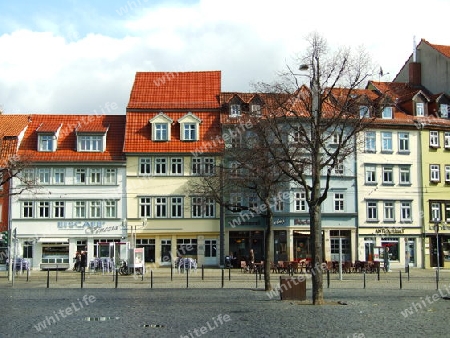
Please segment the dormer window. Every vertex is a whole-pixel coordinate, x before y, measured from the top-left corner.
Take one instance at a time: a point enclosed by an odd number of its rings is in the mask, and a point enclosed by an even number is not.
[[[200,119],[196,116],[190,112],[178,120],[179,124],[180,122],[180,137],[182,141],[196,141],[200,139],[199,136],[200,130],[199,126],[201,122],[201,119]]]
[[[369,107],[367,106],[360,106],[359,109],[360,114],[360,118],[368,118],[370,117],[369,112]]]
[[[152,127],[151,134],[152,132],[152,141],[170,141],[171,137],[171,125],[174,121],[165,114],[161,112],[160,113],[151,119],[149,121]]]
[[[52,152],[56,150],[56,138],[54,134],[39,134],[38,139],[38,150],[43,152],[47,151],[48,152]]]
[[[393,117],[393,111],[392,107],[384,107],[383,111],[382,112],[382,118],[385,119],[392,119]]]
[[[251,113],[254,115],[260,115],[261,113],[261,106],[258,104],[252,104],[251,107]]]
[[[440,104],[440,114],[441,118],[448,118],[448,104]]]
[[[77,140],[77,151],[96,152],[100,152],[104,151],[104,139],[105,135],[78,135]]]
[[[231,104],[230,107],[230,116],[232,117],[236,117],[241,116],[241,105],[239,104]]]
[[[415,106],[416,110],[416,116],[424,116],[425,112],[425,106],[423,102],[416,102]]]

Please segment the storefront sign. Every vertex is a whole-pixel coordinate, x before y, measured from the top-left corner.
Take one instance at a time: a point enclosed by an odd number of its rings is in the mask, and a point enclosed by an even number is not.
[[[102,227],[106,224],[105,223],[104,221],[58,221],[57,224],[58,229],[74,229],[93,228],[97,228]]]
[[[285,223],[285,220],[283,219],[276,219],[278,220],[274,220],[273,224],[276,225],[281,225]]]
[[[397,228],[391,227],[393,228],[379,228],[375,229],[375,234],[404,234],[404,228]]]
[[[310,224],[310,220],[308,219],[294,219],[294,225],[308,225]]]

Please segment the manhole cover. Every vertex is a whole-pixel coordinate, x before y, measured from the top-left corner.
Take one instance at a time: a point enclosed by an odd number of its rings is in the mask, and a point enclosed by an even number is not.
[[[86,317],[85,316],[84,321],[102,321],[113,320],[117,320],[121,318],[119,317]]]
[[[158,328],[163,328],[166,326],[159,324],[145,324],[141,326],[143,326],[143,327]]]

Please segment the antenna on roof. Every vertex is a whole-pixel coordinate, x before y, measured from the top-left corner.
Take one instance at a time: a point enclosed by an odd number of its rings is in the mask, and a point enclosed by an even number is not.
[[[416,47],[417,49],[416,40],[415,36],[413,36],[413,37],[413,62],[417,62]]]

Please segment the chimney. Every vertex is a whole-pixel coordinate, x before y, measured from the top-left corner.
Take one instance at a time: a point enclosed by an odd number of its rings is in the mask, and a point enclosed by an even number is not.
[[[421,64],[418,62],[411,62],[409,65],[409,84],[412,86],[420,86],[421,84]]]

